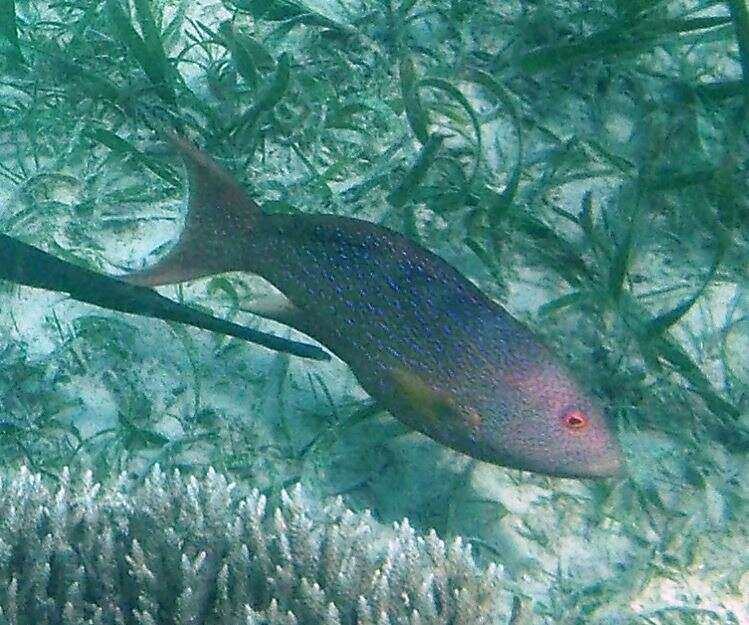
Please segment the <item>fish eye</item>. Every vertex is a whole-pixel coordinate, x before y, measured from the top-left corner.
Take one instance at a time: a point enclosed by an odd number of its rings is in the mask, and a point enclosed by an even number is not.
[[[564,412],[562,419],[564,424],[568,429],[575,430],[580,430],[585,428],[588,424],[588,417],[584,412],[578,409],[571,409]]]

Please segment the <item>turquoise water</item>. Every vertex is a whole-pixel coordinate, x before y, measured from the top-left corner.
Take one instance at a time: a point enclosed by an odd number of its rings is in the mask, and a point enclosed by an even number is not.
[[[173,122],[233,172],[267,211],[354,215],[398,230],[449,261],[490,296],[537,331],[604,403],[627,460],[621,476],[601,481],[564,480],[483,464],[411,431],[372,404],[345,363],[308,361],[186,327],[105,311],[56,294],[0,282],[0,452],[8,474],[24,465],[55,490],[68,466],[72,481],[91,479],[107,484],[123,471],[127,484],[136,484],[155,467],[203,476],[210,467],[277,503],[280,490],[300,484],[312,509],[339,495],[356,514],[369,508],[379,529],[405,517],[420,535],[434,528],[446,540],[461,536],[481,568],[494,563],[502,570],[495,600],[509,621],[513,597],[521,602],[515,623],[748,623],[747,458],[748,314],[745,72],[749,29],[741,2],[347,2],[108,2],[6,3],[0,10],[0,231],[100,273],[117,274],[146,267],[167,250],[182,228],[186,188],[181,164],[153,129]],[[300,333],[245,312],[273,288],[256,276],[233,273],[159,289],[164,295],[250,327],[300,340]],[[10,555],[0,567],[6,587],[14,569]],[[0,586],[0,607],[8,614],[8,594]],[[0,531],[1,547],[19,538]]]

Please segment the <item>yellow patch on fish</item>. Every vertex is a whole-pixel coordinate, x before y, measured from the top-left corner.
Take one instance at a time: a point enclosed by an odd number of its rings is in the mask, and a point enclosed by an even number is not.
[[[481,416],[476,409],[470,408],[468,412],[468,423],[471,429],[472,437],[475,440],[481,430],[482,420]]]
[[[398,400],[405,403],[420,417],[433,422],[443,422],[447,420],[453,420],[462,416],[460,409],[448,393],[434,389],[415,373],[404,368],[395,368],[390,374],[398,396]]]

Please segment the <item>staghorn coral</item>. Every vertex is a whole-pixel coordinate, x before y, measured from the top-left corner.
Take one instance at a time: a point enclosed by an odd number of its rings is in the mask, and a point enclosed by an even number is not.
[[[227,478],[210,469],[203,479],[166,474],[157,467],[140,486],[129,488],[125,475],[109,487],[95,483],[90,472],[75,482],[67,471],[55,493],[26,469],[0,479],[0,624],[15,625],[57,623],[76,625],[81,623],[131,625],[222,623],[263,625],[344,624],[372,625],[485,624],[498,622],[502,594],[499,590],[500,573],[494,564],[483,572],[473,562],[469,548],[458,539],[447,545],[433,532],[418,537],[406,520],[389,530],[377,525],[368,513],[356,514],[345,508],[340,499],[317,513],[304,503],[300,487],[282,493],[281,503],[272,513],[266,510],[266,497],[256,490],[244,497]]]

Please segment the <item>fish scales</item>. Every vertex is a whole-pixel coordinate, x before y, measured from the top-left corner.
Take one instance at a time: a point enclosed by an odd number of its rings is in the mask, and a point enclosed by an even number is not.
[[[599,403],[555,354],[529,329],[438,256],[400,234],[373,223],[343,216],[267,214],[247,195],[234,177],[186,140],[171,134],[169,139],[185,161],[191,184],[185,228],[174,248],[154,266],[126,278],[138,284],[155,285],[183,281],[227,271],[245,271],[258,274],[274,284],[287,300],[274,317],[316,339],[348,364],[366,391],[397,418],[441,443],[476,458],[501,465],[567,477],[607,477],[620,471],[622,454]]]
[[[501,346],[513,333],[517,341],[525,329],[442,259],[395,232],[365,221],[333,216],[303,215],[270,215],[254,236],[250,267],[273,284],[291,300],[300,311],[306,332],[327,346],[356,370],[354,363],[377,361],[377,366],[382,369],[405,365],[427,377],[433,385],[449,389],[458,379],[475,380],[475,372],[493,361],[502,361],[506,367],[508,354]],[[491,324],[499,326],[498,331],[487,332]]]

